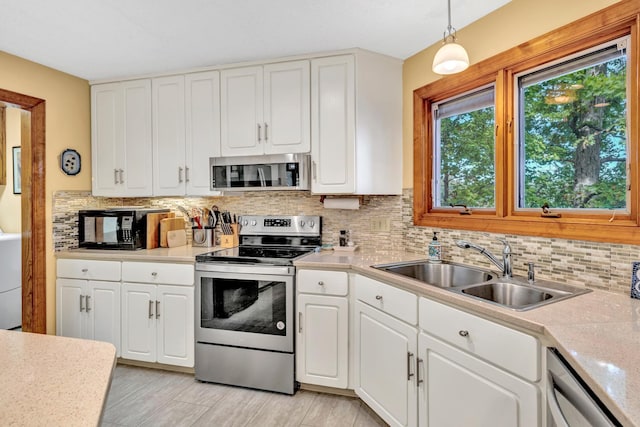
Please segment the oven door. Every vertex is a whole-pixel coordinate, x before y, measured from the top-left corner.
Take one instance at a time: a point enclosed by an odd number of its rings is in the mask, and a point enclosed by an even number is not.
[[[293,267],[266,267],[205,264],[208,271],[196,270],[196,315],[195,336],[197,342],[287,352],[293,352],[294,304],[294,282]]]

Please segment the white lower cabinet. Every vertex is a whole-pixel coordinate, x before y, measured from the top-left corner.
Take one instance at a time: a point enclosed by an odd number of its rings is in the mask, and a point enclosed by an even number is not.
[[[122,304],[122,358],[190,367],[194,366],[194,291],[193,284],[194,276],[193,265],[123,262]],[[133,280],[145,280],[154,283],[133,283]],[[176,281],[175,285],[163,284],[170,280]]]
[[[56,296],[56,334],[62,336],[96,340],[112,343],[116,348],[117,356],[120,356],[120,263],[107,261],[63,260],[58,260],[57,265]]]
[[[409,314],[408,321],[416,323],[417,296],[362,276],[356,276],[355,291],[356,296],[354,321],[355,341],[354,346],[356,370],[355,377],[355,393],[391,426],[416,426],[418,413],[417,404],[416,361],[418,332],[416,327],[391,315],[401,306],[405,307],[404,314]]]
[[[419,307],[421,332],[419,338],[418,364],[419,388],[419,426],[461,426],[524,427],[537,426],[541,424],[539,388],[534,384],[539,378],[539,343],[534,337],[425,298],[420,298]]]
[[[344,389],[348,387],[349,352],[348,347],[349,324],[348,277],[347,272],[310,270],[298,270],[297,287],[298,291],[297,302],[296,372],[297,382]]]

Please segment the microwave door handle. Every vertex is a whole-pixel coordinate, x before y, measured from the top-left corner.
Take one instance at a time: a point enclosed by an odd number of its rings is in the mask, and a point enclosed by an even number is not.
[[[258,168],[258,174],[260,181],[261,187],[266,187],[266,182],[265,178],[264,171],[262,168]]]

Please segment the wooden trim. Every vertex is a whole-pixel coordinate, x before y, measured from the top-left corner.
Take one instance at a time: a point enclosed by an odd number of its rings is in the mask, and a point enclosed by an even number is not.
[[[6,147],[6,107],[1,105],[0,106],[0,185],[7,185],[7,168]]]
[[[415,225],[572,239],[635,244],[640,240],[640,162],[640,100],[640,38],[639,34],[640,4],[635,0],[624,0],[614,5],[473,65],[463,73],[443,78],[414,91],[414,221]],[[562,218],[542,218],[537,211],[516,209],[516,156],[514,120],[516,115],[514,101],[514,74],[530,69],[628,34],[631,39],[628,107],[630,120],[628,125],[629,157],[630,213],[613,217],[610,212],[599,214],[593,211],[584,213],[562,212]],[[432,149],[430,104],[483,86],[489,78],[496,81],[496,211],[494,216],[488,214],[464,216],[431,206]]]
[[[45,208],[46,204],[45,181],[45,101],[34,97],[0,89],[0,101],[15,106],[25,111],[21,114],[22,146],[22,184],[21,207],[22,229],[22,330],[26,332],[46,333],[46,225]]]

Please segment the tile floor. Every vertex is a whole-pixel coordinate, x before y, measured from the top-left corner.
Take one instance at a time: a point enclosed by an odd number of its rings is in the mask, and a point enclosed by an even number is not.
[[[196,381],[192,375],[124,365],[118,365],[115,371],[102,422],[102,427],[125,426],[255,426],[263,427],[278,426],[348,427],[381,426],[386,425],[361,402],[355,398],[330,395],[307,391],[299,391],[293,396],[214,384],[207,384]]]

